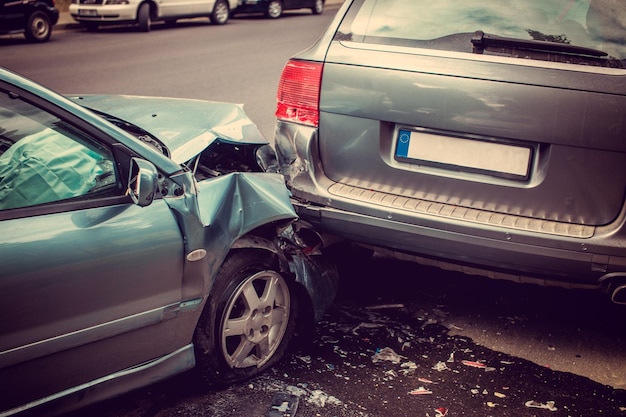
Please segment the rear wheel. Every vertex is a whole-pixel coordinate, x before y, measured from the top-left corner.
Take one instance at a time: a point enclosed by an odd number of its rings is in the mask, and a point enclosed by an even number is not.
[[[324,9],[324,4],[323,0],[315,0],[314,6],[312,8],[312,13],[315,15],[319,15],[323,13]]]
[[[271,0],[268,5],[265,14],[266,17],[270,18],[275,19],[281,16],[283,10],[282,6],[282,2],[279,0]]]
[[[143,3],[138,10],[137,19],[139,30],[143,32],[149,32],[151,28],[150,6],[146,3]]]
[[[219,0],[215,3],[213,11],[210,17],[212,23],[218,25],[222,25],[228,22],[230,12],[228,4],[225,0]]]
[[[297,305],[296,298],[290,288],[290,281],[278,272],[268,253],[257,251],[236,251],[227,258],[221,268],[197,327],[194,342],[198,362],[201,371],[209,383],[219,385],[228,384],[255,376],[272,366],[283,356],[295,331]]]
[[[24,33],[27,40],[35,42],[44,42],[48,41],[51,35],[52,30],[52,26],[49,18],[45,12],[40,11],[36,11],[30,15]]]

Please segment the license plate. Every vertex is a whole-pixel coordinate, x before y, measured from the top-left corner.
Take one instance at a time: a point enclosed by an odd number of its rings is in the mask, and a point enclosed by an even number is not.
[[[81,16],[97,16],[97,11],[93,9],[79,9],[78,14]]]
[[[398,132],[395,155],[397,160],[431,166],[457,171],[465,171],[518,179],[528,179],[533,148],[485,140],[476,140],[451,136],[425,131],[420,131],[405,129],[400,129]]]

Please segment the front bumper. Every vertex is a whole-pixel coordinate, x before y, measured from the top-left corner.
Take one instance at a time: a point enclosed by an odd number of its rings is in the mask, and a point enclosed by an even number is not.
[[[86,22],[105,23],[109,22],[116,23],[135,22],[137,10],[136,5],[108,5],[104,6],[100,5],[87,5],[71,4],[69,10],[73,19],[79,22]]]

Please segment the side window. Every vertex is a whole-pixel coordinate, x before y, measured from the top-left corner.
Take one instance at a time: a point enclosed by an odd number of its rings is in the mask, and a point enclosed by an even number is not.
[[[99,195],[103,190],[115,188],[116,178],[112,154],[109,149],[90,139],[84,134],[52,114],[21,99],[0,91],[0,210],[34,206],[47,203]]]

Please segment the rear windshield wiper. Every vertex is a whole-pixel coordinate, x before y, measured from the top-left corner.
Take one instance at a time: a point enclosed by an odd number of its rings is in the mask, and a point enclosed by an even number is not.
[[[475,53],[482,54],[486,47],[503,47],[530,50],[581,55],[596,57],[604,57],[609,54],[603,51],[585,47],[573,45],[566,43],[559,43],[543,41],[503,37],[496,35],[484,33],[483,31],[475,31],[471,39],[471,42]]]

